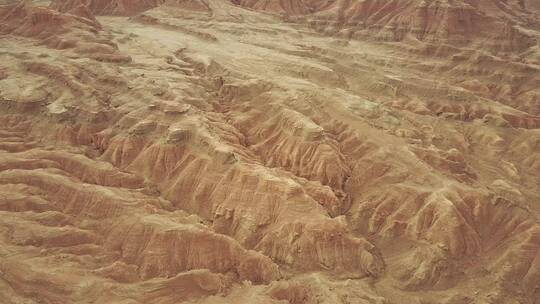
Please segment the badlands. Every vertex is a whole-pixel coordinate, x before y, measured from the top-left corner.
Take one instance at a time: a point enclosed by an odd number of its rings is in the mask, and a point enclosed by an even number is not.
[[[0,0],[0,304],[118,303],[123,304],[224,303],[255,304],[540,304],[540,0],[82,0],[22,1]]]

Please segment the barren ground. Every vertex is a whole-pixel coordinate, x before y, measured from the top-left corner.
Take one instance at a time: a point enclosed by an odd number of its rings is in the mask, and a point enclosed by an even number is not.
[[[279,16],[253,4],[249,10],[222,0],[159,6],[130,16],[96,16],[87,7],[61,13],[48,8],[46,0],[24,5],[3,3],[0,12],[0,303],[449,303],[540,303],[540,56],[537,25],[521,26],[533,43],[501,51],[482,43],[456,43],[441,39],[428,42],[410,37],[394,40],[348,37]]]

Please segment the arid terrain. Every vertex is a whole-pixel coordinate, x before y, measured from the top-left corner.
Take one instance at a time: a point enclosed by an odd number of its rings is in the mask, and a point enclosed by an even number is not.
[[[186,303],[215,304],[540,304],[540,0],[82,0],[18,1],[0,0],[0,304],[62,304],[76,303],[163,304]]]

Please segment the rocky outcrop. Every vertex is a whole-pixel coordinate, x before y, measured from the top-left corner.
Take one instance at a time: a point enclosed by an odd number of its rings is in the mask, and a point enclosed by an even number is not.
[[[424,41],[439,42],[447,42],[457,44],[476,42],[483,39],[485,44],[492,48],[504,50],[523,50],[533,46],[537,43],[535,38],[530,36],[516,24],[529,23],[538,15],[538,9],[532,5],[522,5],[518,8],[505,1],[422,1],[410,0],[386,1],[373,0],[355,1],[322,1],[318,0],[306,1],[243,1],[239,0],[232,3],[249,8],[284,15],[289,20],[308,23],[313,27],[328,34],[351,38],[373,38],[386,41],[400,41],[413,38]]]
[[[44,8],[31,6],[23,2],[18,4],[1,8],[0,13],[0,21],[2,24],[2,34],[11,34],[42,39],[50,38],[53,36],[65,33],[76,28],[88,31],[96,31],[100,26],[91,13],[90,13],[83,7],[74,7],[74,14],[63,14]]]

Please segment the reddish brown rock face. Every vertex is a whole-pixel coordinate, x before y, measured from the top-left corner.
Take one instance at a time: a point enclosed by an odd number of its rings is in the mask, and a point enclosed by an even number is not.
[[[539,5],[534,1],[425,1],[407,0],[323,1],[225,0],[79,1],[0,3],[0,303],[432,303],[540,303],[540,58]]]
[[[498,48],[526,48],[535,44],[516,24],[527,24],[538,23],[539,10],[537,5],[521,2],[479,0],[473,1],[435,1],[403,0],[323,1],[319,0],[307,1],[238,0],[233,2],[244,7],[286,15],[293,20],[308,22],[316,29],[335,35],[348,37],[367,38],[389,41],[399,41],[412,38],[427,41],[457,44],[485,41]]]

